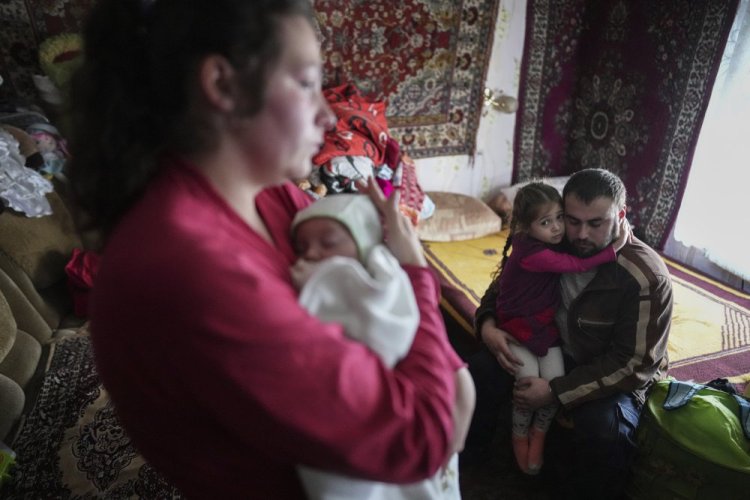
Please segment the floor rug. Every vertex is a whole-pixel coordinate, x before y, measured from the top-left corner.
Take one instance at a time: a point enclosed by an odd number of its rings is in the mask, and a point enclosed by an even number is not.
[[[674,308],[669,342],[670,374],[677,378],[706,382],[719,377],[725,377],[742,386],[750,380],[750,295],[734,290],[671,260],[665,259],[673,281]],[[427,260],[437,272],[441,280],[443,308],[469,335],[473,335],[473,316],[498,264],[507,235],[506,231],[483,238],[454,242],[423,242]]]
[[[35,405],[25,419],[11,446],[17,455],[16,465],[12,470],[9,484],[3,485],[2,499],[32,499],[43,498],[66,499],[91,498],[124,499],[128,498],[173,499],[180,498],[179,494],[142,459],[121,427],[106,392],[100,384],[94,365],[90,339],[87,335],[77,335],[54,344]]]
[[[42,382],[38,399],[12,443],[12,447],[17,454],[17,464],[12,470],[11,481],[3,486],[1,497],[6,500],[103,498],[114,500],[138,498],[164,500],[181,498],[178,492],[139,456],[117,420],[105,390],[101,387],[94,366],[89,336],[79,335],[55,344]],[[498,432],[492,447],[496,451],[483,463],[462,466],[459,476],[463,500],[502,499],[548,499],[545,484],[520,472],[514,464],[509,438],[506,433]],[[498,427],[510,429],[509,423],[504,420]]]
[[[675,310],[670,338],[670,375],[680,379],[692,379],[704,382],[720,376],[729,378],[732,382],[743,384],[750,382],[750,295],[737,291],[673,261],[666,259],[674,284]]]

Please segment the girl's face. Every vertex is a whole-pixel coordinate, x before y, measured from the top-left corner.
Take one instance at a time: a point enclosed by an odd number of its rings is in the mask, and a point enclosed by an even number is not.
[[[528,235],[546,244],[557,244],[561,242],[565,233],[564,214],[561,204],[556,202],[550,202],[539,207],[536,218],[533,220],[528,229]]]
[[[305,18],[298,16],[287,16],[280,20],[280,38],[282,49],[280,57],[268,76],[263,105],[260,111],[249,119],[245,129],[243,143],[255,169],[264,181],[277,182],[287,179],[298,179],[306,177],[310,172],[312,164],[311,160],[323,144],[323,133],[335,124],[335,117],[322,94],[322,72],[319,45],[312,27]]]

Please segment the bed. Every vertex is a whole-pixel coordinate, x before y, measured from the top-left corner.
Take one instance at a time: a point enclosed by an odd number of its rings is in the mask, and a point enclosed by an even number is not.
[[[674,308],[669,344],[670,374],[676,378],[703,382],[722,377],[742,387],[750,381],[750,295],[736,291],[665,257],[664,258],[673,280]],[[441,285],[441,305],[454,343],[464,347],[474,342],[473,317],[480,300],[491,280],[491,275],[498,263],[508,234],[506,229],[482,237],[455,241],[423,241],[422,244],[428,261],[439,277]]]

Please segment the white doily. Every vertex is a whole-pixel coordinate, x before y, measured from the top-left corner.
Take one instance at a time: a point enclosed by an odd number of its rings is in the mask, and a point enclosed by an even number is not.
[[[0,199],[5,206],[31,217],[39,217],[52,214],[52,209],[44,194],[54,191],[51,183],[35,171],[24,166],[25,158],[21,155],[18,141],[7,131],[0,129]]]

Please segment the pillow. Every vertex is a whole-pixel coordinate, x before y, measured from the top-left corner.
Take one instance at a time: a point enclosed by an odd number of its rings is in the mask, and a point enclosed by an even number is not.
[[[17,267],[27,275],[37,290],[44,290],[64,280],[65,276],[64,268],[74,248],[83,246],[73,220],[62,198],[56,191],[46,195],[53,213],[47,216],[32,218],[7,210],[0,215],[0,232],[4,237],[0,245],[0,267],[6,270],[10,267]]]
[[[432,216],[419,222],[417,229],[420,239],[426,241],[455,241],[479,238],[500,231],[502,227],[502,219],[478,198],[462,194],[443,192],[427,192],[427,196],[434,202],[435,208]]]

